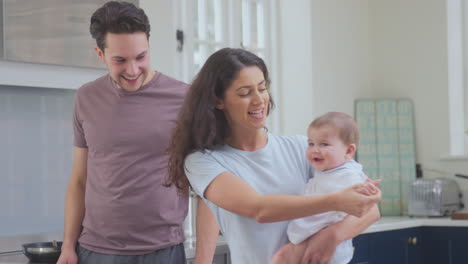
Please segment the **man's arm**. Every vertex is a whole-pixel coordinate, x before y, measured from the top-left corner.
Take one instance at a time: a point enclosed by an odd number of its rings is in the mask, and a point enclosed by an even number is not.
[[[212,264],[215,252],[219,231],[219,227],[213,214],[207,205],[202,199],[198,197],[198,202],[196,222],[196,249],[195,264]]]
[[[77,258],[75,248],[82,228],[82,224],[85,212],[85,193],[87,174],[87,166],[88,148],[82,148],[74,147],[73,160],[73,167],[71,176],[66,195],[65,210],[65,219],[64,238],[62,246],[62,252],[58,264],[73,264],[77,263]]]
[[[303,242],[308,244],[301,263],[328,263],[332,258],[336,248],[341,242],[352,238],[358,235],[365,230],[371,225],[380,219],[380,213],[376,204],[368,212],[368,213],[361,217],[357,217],[349,215],[341,221],[327,227],[323,229]]]

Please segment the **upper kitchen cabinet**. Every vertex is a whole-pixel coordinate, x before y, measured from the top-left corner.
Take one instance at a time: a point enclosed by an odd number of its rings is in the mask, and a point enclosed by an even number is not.
[[[0,0],[0,34],[0,59],[3,59],[4,57],[4,48],[3,41],[4,43],[3,36],[4,36],[3,29],[4,20],[3,17],[3,2],[4,1]]]
[[[108,0],[42,0],[38,1],[22,0],[0,0],[0,85],[68,89],[74,89],[107,73],[104,65],[100,63],[94,51],[95,43],[89,32],[89,23],[92,13]],[[139,0],[129,0],[135,4],[139,4]]]
[[[89,22],[92,12],[108,0],[43,0],[39,1],[21,0],[3,0],[3,33],[4,39],[3,44],[4,60],[14,61],[73,66],[97,68],[104,68],[97,58],[93,51],[94,42],[89,32]],[[129,0],[137,5],[138,0]]]

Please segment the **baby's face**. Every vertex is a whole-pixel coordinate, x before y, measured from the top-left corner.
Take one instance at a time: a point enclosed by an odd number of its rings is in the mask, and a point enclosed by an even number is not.
[[[339,138],[337,130],[331,126],[326,125],[317,128],[313,127],[308,129],[308,147],[306,153],[307,159],[316,170],[321,171],[325,171],[339,167],[351,159],[354,152],[352,149]]]

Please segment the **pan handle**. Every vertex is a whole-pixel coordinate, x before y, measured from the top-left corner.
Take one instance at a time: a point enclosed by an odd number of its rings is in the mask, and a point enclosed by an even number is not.
[[[459,174],[455,174],[456,177],[468,179],[468,175]]]

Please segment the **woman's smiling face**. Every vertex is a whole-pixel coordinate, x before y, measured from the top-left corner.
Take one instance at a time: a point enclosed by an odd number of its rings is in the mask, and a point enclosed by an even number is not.
[[[226,90],[223,98],[218,101],[216,108],[223,111],[226,117],[230,130],[237,129],[257,130],[265,128],[268,111],[270,96],[267,87],[263,72],[256,66],[249,66],[240,70],[237,77]]]

